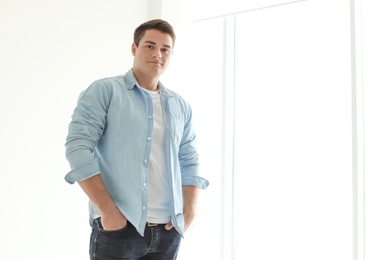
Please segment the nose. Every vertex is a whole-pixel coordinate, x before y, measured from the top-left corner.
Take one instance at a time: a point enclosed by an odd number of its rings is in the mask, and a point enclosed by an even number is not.
[[[153,52],[152,57],[154,58],[161,59],[162,57],[161,51],[157,49]]]

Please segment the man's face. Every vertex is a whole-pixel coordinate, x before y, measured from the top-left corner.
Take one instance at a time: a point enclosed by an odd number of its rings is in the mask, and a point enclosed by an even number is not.
[[[169,34],[161,32],[157,30],[152,29],[145,32],[138,45],[138,47],[133,43],[132,47],[132,51],[134,58],[133,70],[140,76],[152,78],[158,78],[166,69],[168,67],[173,47],[172,38]]]

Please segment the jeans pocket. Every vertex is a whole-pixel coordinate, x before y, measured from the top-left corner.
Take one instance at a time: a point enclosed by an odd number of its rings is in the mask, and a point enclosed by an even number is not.
[[[129,222],[127,220],[126,226],[122,228],[117,230],[106,230],[104,229],[102,224],[101,221],[101,217],[100,217],[96,219],[99,228],[99,232],[104,233],[102,234],[113,235],[123,233],[128,227],[129,226]]]

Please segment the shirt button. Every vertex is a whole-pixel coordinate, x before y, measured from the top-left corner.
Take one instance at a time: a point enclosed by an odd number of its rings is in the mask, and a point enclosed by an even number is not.
[[[147,140],[150,141],[151,139],[151,137],[148,137]]]
[[[144,163],[147,163],[147,160],[144,160]]]
[[[152,117],[150,114],[148,118],[151,119]]]
[[[147,208],[144,206],[141,208],[144,210]]]
[[[143,186],[146,186],[146,183],[143,183]]]

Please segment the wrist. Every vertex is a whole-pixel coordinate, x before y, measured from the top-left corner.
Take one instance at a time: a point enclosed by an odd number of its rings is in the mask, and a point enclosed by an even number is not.
[[[121,214],[121,213],[115,204],[113,203],[114,202],[110,203],[106,205],[100,209],[99,209],[101,213],[102,216],[112,215],[116,215]]]

